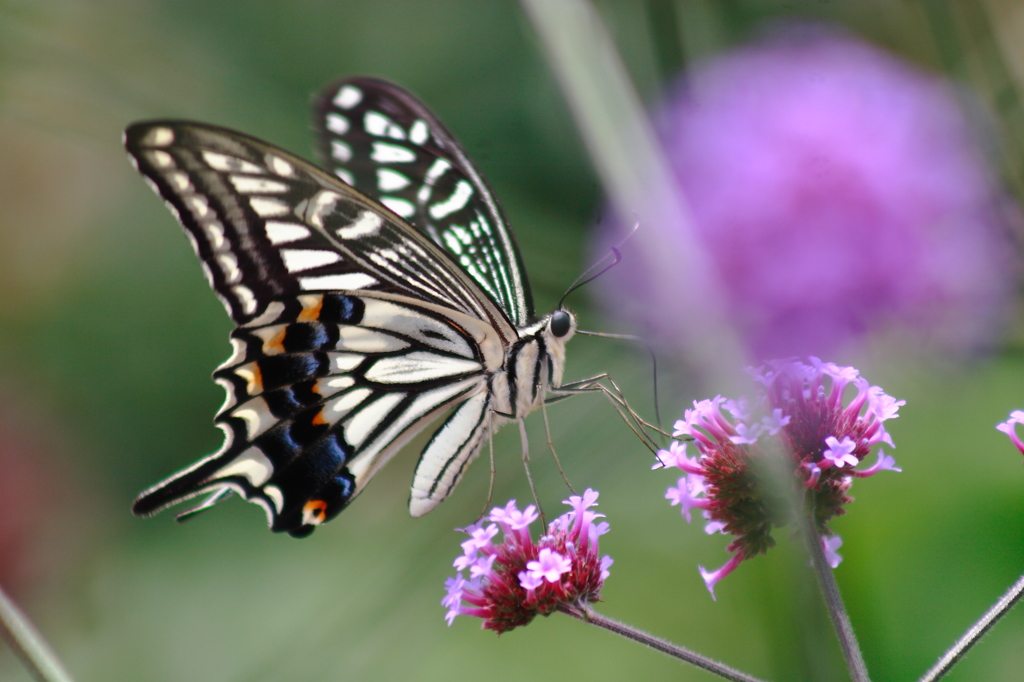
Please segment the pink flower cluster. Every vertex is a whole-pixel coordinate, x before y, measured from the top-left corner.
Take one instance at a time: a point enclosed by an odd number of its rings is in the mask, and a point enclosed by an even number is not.
[[[452,564],[460,573],[446,581],[447,594],[441,603],[449,609],[446,616],[450,626],[457,614],[483,618],[483,628],[502,633],[529,623],[537,614],[548,615],[561,604],[577,605],[598,600],[612,560],[609,556],[598,557],[598,537],[609,530],[607,522],[593,523],[603,515],[587,510],[596,504],[598,493],[588,488],[582,496],[572,496],[563,502],[573,509],[554,520],[544,535],[534,544],[528,527],[539,517],[534,505],[530,505],[520,512],[513,499],[503,508],[495,507],[486,519],[462,530],[471,537],[461,544],[465,553]],[[500,530],[504,533],[502,542],[496,545],[493,540]],[[468,568],[469,579],[463,575]]]
[[[699,568],[713,597],[713,586],[742,562],[775,546],[770,530],[791,521],[789,493],[770,484],[772,461],[785,462],[803,495],[805,511],[814,518],[830,563],[838,566],[837,549],[841,541],[827,530],[827,521],[845,512],[843,506],[853,500],[847,494],[854,478],[868,477],[882,470],[899,471],[893,458],[879,448],[876,464],[864,469],[855,469],[879,443],[895,447],[882,422],[895,417],[905,401],[898,401],[863,379],[855,368],[840,366],[811,357],[805,362],[794,359],[772,361],[749,372],[763,391],[756,403],[719,397],[696,402],[675,425],[674,436],[681,438],[660,452],[654,468],[675,467],[686,473],[664,496],[691,522],[691,509],[700,509],[707,520],[706,533],[730,533],[734,538],[727,550],[734,554],[717,572]],[[693,443],[699,456],[690,458],[687,447]],[[845,402],[849,387],[856,392]]]

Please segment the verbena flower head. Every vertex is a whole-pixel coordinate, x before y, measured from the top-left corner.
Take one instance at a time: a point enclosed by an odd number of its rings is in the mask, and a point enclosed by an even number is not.
[[[1004,232],[1008,199],[997,190],[954,94],[946,83],[868,44],[829,31],[804,27],[802,31],[780,31],[758,44],[726,54],[699,67],[669,95],[658,117],[665,152],[691,211],[694,229],[717,268],[731,319],[755,359],[814,354],[823,358],[871,334],[899,327],[944,349],[969,351],[985,344],[1003,318],[1013,279]],[[656,339],[667,321],[687,312],[670,310],[671,301],[647,307],[649,282],[675,276],[652,269],[639,248],[625,244],[622,264],[598,281],[613,311],[644,325]],[[600,253],[622,236],[606,234]]]
[[[882,423],[894,417],[905,401],[897,401],[863,379],[854,367],[843,367],[811,357],[806,362],[796,359],[776,360],[749,371],[761,393],[753,400],[727,400],[720,396],[696,402],[675,425],[674,437],[682,437],[660,452],[654,468],[673,467],[683,472],[675,487],[670,487],[664,496],[680,508],[688,523],[693,509],[702,510],[708,534],[720,532],[734,536],[727,549],[734,556],[716,572],[699,567],[709,590],[741,562],[774,547],[772,529],[792,521],[790,490],[781,490],[772,477],[773,467],[782,468],[797,486],[822,538],[828,562],[838,566],[839,556],[834,552],[842,542],[828,530],[827,521],[845,512],[844,506],[853,500],[847,494],[854,478],[868,477],[882,470],[900,471],[893,458],[882,451],[881,444],[895,447]],[[879,445],[876,462],[867,468],[856,468],[868,458],[875,447]],[[697,450],[691,457],[690,446]]]
[[[997,425],[996,428],[1007,435],[1015,446],[1024,454],[1024,442],[1017,434],[1015,429],[1018,424],[1024,425],[1024,411],[1020,410],[1012,411],[1008,420]]]
[[[483,618],[483,628],[502,633],[528,623],[537,615],[549,615],[561,604],[577,606],[600,599],[600,591],[613,560],[608,556],[599,557],[598,538],[609,530],[607,522],[594,522],[603,515],[588,510],[596,504],[598,493],[588,488],[582,496],[571,496],[565,502],[572,510],[551,522],[547,533],[534,543],[528,527],[539,517],[533,504],[520,511],[513,499],[503,508],[495,507],[484,520],[461,530],[470,536],[462,545],[464,552],[453,564],[460,573],[446,581],[447,594],[441,603],[449,609],[446,616],[450,626],[457,614]],[[494,543],[499,530],[504,534],[500,543]]]

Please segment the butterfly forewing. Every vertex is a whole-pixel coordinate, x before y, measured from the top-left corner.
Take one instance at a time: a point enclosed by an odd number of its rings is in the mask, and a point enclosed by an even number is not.
[[[126,132],[125,144],[139,170],[148,178],[188,232],[209,280],[237,324],[248,324],[266,312],[271,301],[307,291],[361,290],[401,293],[449,307],[491,322],[510,338],[515,333],[499,309],[489,303],[472,280],[456,268],[446,267],[437,247],[390,212],[314,166],[272,145],[230,130],[202,124],[176,121],[159,121],[132,125]]]
[[[530,290],[513,235],[493,194],[457,141],[420,100],[399,86],[381,80],[362,77],[341,80],[324,89],[316,102],[314,123],[321,159],[339,178],[396,212],[445,251],[518,327],[528,323],[533,313]]]
[[[225,487],[265,506],[273,528],[303,535],[341,510],[400,446],[449,407],[462,404],[439,430],[417,468],[420,508],[427,509],[441,500],[455,484],[487,431],[487,375],[502,366],[505,348],[518,334],[500,309],[428,239],[381,205],[304,161],[266,143],[226,129],[186,122],[159,121],[134,125],[126,131],[126,146],[137,166],[175,213],[191,238],[211,284],[239,327],[231,334],[235,353],[214,375],[229,395],[216,420],[227,436],[222,450],[142,494],[133,507],[137,513],[148,514],[204,491],[214,491],[211,502],[222,498]]]

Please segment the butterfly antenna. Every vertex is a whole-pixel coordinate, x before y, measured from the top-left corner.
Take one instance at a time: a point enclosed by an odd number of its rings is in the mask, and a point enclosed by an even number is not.
[[[606,254],[596,262],[585,270],[568,288],[559,301],[558,305],[558,309],[562,308],[563,303],[567,296],[577,289],[596,279],[610,270],[621,262],[622,258],[620,250],[623,245],[629,240],[638,229],[640,224],[638,218],[627,235],[617,244],[610,248],[613,261],[608,265],[601,267],[601,264],[610,256]],[[592,275],[590,273],[600,267],[599,271]]]
[[[632,341],[640,343],[645,347],[651,359],[652,365],[654,407],[657,427],[662,430],[658,392],[658,374],[656,354],[647,340],[639,336],[634,335],[589,331],[581,330],[577,329],[575,333],[583,335]]]

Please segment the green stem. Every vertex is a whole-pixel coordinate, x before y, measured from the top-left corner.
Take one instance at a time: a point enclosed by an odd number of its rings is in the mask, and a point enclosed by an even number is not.
[[[530,19],[575,120],[593,164],[620,219],[625,225],[640,223],[629,244],[652,272],[674,272],[673,278],[654,278],[647,306],[657,309],[670,304],[676,311],[682,306],[688,313],[670,316],[665,322],[676,327],[667,336],[680,339],[678,346],[693,373],[722,392],[737,382],[736,368],[744,365],[741,344],[725,315],[724,294],[719,275],[692,225],[689,208],[616,47],[598,12],[588,0],[519,0]]]
[[[1024,575],[1022,575],[1006,593],[973,625],[966,632],[926,674],[921,678],[919,682],[934,682],[947,674],[953,667],[982,636],[1019,601],[1024,593]]]
[[[597,613],[588,606],[582,607],[561,604],[557,610],[580,620],[615,633],[673,657],[691,664],[733,682],[763,682],[760,679],[737,670],[686,648],[676,645],[620,622]]]
[[[827,564],[821,539],[813,522],[806,514],[801,514],[802,534],[830,615],[853,682],[870,682],[865,662],[861,652],[850,620],[837,585],[832,568]]]
[[[4,640],[37,682],[73,682],[72,678],[63,666],[53,651],[25,615],[0,588],[0,637]]]

